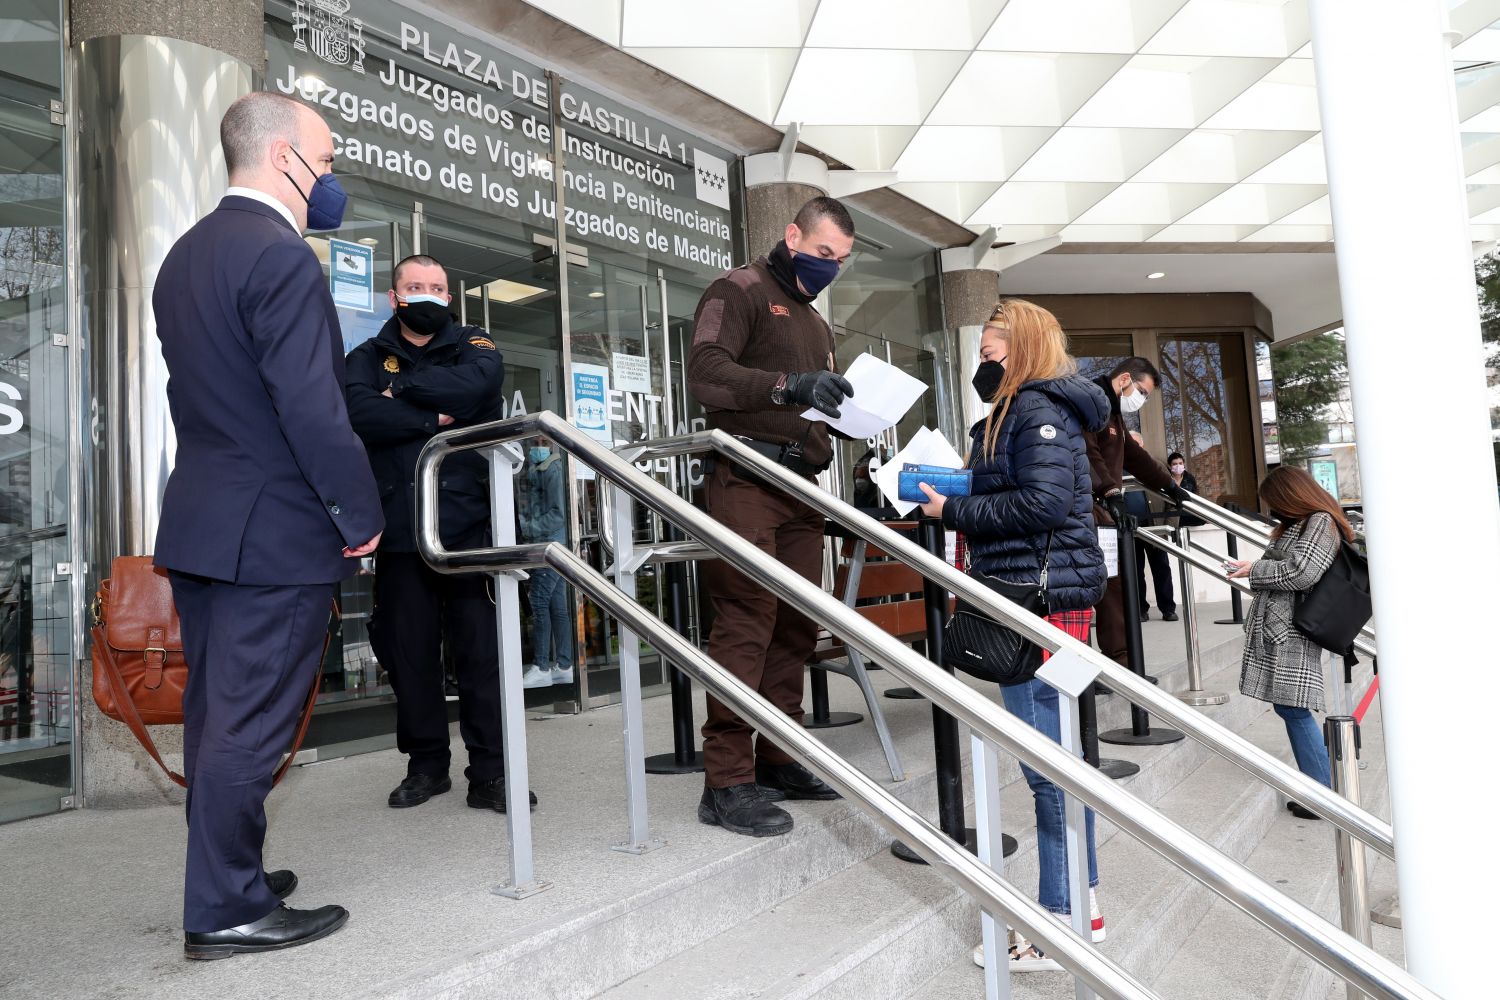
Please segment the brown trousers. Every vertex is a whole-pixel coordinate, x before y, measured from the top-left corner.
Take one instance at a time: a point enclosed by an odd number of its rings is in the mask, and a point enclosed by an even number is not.
[[[1109,578],[1105,594],[1096,608],[1096,632],[1101,653],[1128,668],[1123,589],[1121,576],[1117,575]]]
[[[817,624],[719,559],[704,563],[704,582],[715,612],[707,653],[799,725],[803,716],[804,669],[816,642]],[[710,515],[797,574],[820,583],[825,518],[807,506],[733,475],[727,462],[719,461],[707,485],[707,504]],[[752,749],[753,728],[711,695],[707,696],[707,717],[702,729],[706,784],[717,789],[754,781],[755,762],[786,764],[793,759],[761,735]]]

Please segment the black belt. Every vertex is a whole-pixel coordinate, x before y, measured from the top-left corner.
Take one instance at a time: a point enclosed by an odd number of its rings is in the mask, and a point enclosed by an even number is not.
[[[767,442],[735,435],[736,441],[798,475],[806,477],[814,477],[824,471],[830,463],[826,462],[820,465],[807,462],[802,457],[800,445],[793,443],[783,443]],[[730,470],[742,478],[755,478],[750,471],[731,461]]]

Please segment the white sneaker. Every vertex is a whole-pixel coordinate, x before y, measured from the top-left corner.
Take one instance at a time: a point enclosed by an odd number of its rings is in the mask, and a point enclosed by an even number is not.
[[[1009,932],[1009,968],[1012,973],[1026,973],[1046,971],[1062,971],[1061,965],[1053,959],[1046,957],[1042,951],[1030,943],[1012,928]],[[977,966],[984,968],[983,946],[982,942],[973,949],[972,959]]]
[[[1106,933],[1105,922],[1098,903],[1096,889],[1091,887],[1089,891],[1092,939],[1096,944],[1106,940]]]
[[[527,689],[551,686],[553,682],[551,671],[536,664],[529,665],[523,674],[523,687]]]
[[[550,672],[551,681],[549,682],[554,685],[568,685],[573,683],[574,675],[574,670],[571,666],[564,668],[555,665]]]

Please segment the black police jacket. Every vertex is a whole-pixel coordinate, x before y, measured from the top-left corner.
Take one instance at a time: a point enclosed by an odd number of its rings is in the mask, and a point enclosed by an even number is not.
[[[382,551],[415,552],[415,485],[417,458],[426,441],[438,432],[487,422],[502,418],[503,357],[484,329],[451,322],[422,349],[415,348],[401,336],[399,321],[393,316],[376,336],[353,349],[346,358],[346,397],[352,426],[365,445],[379,489],[386,525],[380,545]],[[489,522],[488,463],[478,452],[465,452],[446,458],[439,470],[441,535],[447,547],[481,542]],[[438,428],[440,413],[455,418],[453,424]]]

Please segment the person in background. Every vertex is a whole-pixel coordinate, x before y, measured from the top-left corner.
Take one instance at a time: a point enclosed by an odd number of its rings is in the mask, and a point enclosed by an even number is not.
[[[974,388],[990,406],[989,414],[971,428],[972,496],[944,498],[925,483],[920,486],[930,500],[921,508],[928,517],[940,517],[945,528],[962,532],[969,548],[972,572],[1014,583],[1045,583],[1050,623],[1086,644],[1094,607],[1106,588],[1106,570],[1092,518],[1092,487],[1085,433],[1103,430],[1111,416],[1110,401],[1099,387],[1079,376],[1060,325],[1050,312],[1022,299],[1001,300],[983,329]],[[1052,782],[1023,764],[1022,770],[1034,797],[1039,859],[1039,903],[1066,922],[1071,911],[1068,887],[1063,794]],[[1058,743],[1061,731],[1057,690],[1041,679],[1000,688],[1006,708]],[[1013,971],[1059,970],[1059,964],[1012,930],[1009,951]],[[1090,887],[1099,885],[1092,809],[1085,812]],[[1090,905],[1094,941],[1104,940],[1104,922],[1092,887]],[[975,947],[974,961],[983,964],[982,948]]]
[[[1246,636],[1240,684],[1242,694],[1270,703],[1284,723],[1299,770],[1324,785],[1331,784],[1330,767],[1324,741],[1312,712],[1324,711],[1324,650],[1296,629],[1294,619],[1297,595],[1312,588],[1332,565],[1342,540],[1353,541],[1354,532],[1335,500],[1304,469],[1282,466],[1272,471],[1261,484],[1259,494],[1277,523],[1271,532],[1272,546],[1258,560],[1228,562],[1230,578],[1247,579],[1255,595],[1244,626]],[[1301,819],[1315,819],[1319,816],[1293,801],[1286,808]]]
[[[1172,568],[1169,556],[1159,548],[1138,540],[1135,548],[1137,589],[1140,596],[1140,620],[1144,622],[1150,619],[1145,569],[1149,561],[1156,600],[1164,621],[1173,622],[1178,620],[1172,576]],[[1150,496],[1143,490],[1130,490],[1125,493],[1125,504],[1128,511],[1143,527],[1166,517],[1153,513]],[[1143,445],[1143,440],[1139,432],[1132,430],[1129,437],[1138,445]]]
[[[1122,414],[1141,410],[1160,383],[1157,369],[1146,359],[1132,356],[1119,363],[1109,374],[1094,381],[1111,401],[1111,418],[1101,430],[1087,434],[1093,494],[1095,498],[1094,516],[1099,526],[1132,530],[1136,524],[1126,505],[1123,478],[1126,472],[1176,501],[1185,494],[1162,465],[1128,434]],[[1097,636],[1101,652],[1128,668],[1122,580],[1118,574],[1110,579],[1103,598],[1098,607]]]
[[[529,597],[532,616],[533,662],[522,677],[526,688],[572,684],[574,679],[574,649],[573,616],[567,585],[556,571],[548,568],[529,570]],[[522,491],[519,506],[519,538],[526,543],[567,542],[565,464],[546,438],[537,437],[529,443],[522,480]]]
[[[864,509],[876,509],[882,507],[884,503],[879,486],[874,477],[885,458],[886,449],[884,445],[878,445],[868,449],[861,455],[853,469],[853,491],[851,502],[853,506]]]
[[[390,808],[413,808],[450,789],[450,734],[444,682],[444,647],[452,659],[459,692],[459,730],[467,751],[468,806],[502,811],[506,809],[499,677],[500,654],[487,578],[477,574],[447,575],[432,570],[417,551],[414,513],[416,460],[427,441],[441,429],[467,427],[502,417],[503,359],[484,328],[460,325],[451,314],[447,271],[431,256],[412,255],[396,263],[387,297],[392,314],[378,334],[349,352],[347,395],[352,424],[366,443],[381,490],[388,528],[376,558],[375,601],[369,627],[372,650],[388,674],[396,696],[397,748],[407,756],[406,776],[387,798]],[[464,452],[449,457],[441,467],[438,520],[447,548],[482,547],[490,542],[489,465],[479,452]]]

